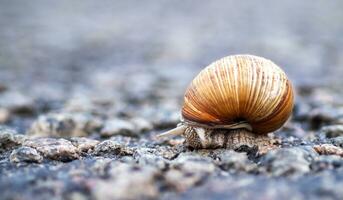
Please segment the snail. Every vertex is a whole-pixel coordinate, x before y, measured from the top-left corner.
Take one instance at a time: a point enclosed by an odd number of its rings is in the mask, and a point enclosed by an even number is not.
[[[173,136],[182,135],[185,139],[185,144],[190,147],[197,149],[202,148],[228,148],[235,149],[242,145],[252,146],[256,146],[261,149],[273,145],[275,141],[268,137],[268,134],[282,127],[292,113],[294,97],[291,83],[283,70],[271,61],[261,57],[250,55],[232,55],[220,59],[214,62],[205,68],[196,76],[188,87],[185,93],[182,109],[181,123],[175,128],[157,136],[160,137]]]

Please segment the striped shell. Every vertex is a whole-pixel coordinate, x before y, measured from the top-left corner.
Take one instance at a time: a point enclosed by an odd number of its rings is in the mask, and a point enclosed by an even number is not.
[[[293,92],[291,84],[283,70],[271,61],[264,58],[250,55],[235,55],[223,58],[211,64],[200,72],[191,83],[186,92],[184,98],[184,104],[182,110],[182,115],[186,122],[201,124],[215,128],[224,125],[230,125],[242,122],[251,126],[253,132],[259,134],[265,134],[277,130],[286,122],[290,115],[293,107]]]

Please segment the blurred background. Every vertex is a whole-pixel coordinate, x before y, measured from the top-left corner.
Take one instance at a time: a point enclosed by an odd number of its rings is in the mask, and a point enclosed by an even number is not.
[[[326,82],[334,77],[339,79],[343,70],[342,44],[343,22],[342,1],[314,1],[307,0],[299,2],[295,0],[278,2],[272,1],[257,2],[217,1],[184,1],[180,2],[170,1],[105,1],[100,3],[93,1],[22,1],[2,0],[0,10],[0,55],[1,81],[20,81],[29,77],[38,82],[53,81],[66,81],[70,79],[91,79],[95,72],[117,70],[122,73],[130,71],[132,75],[155,67],[172,78],[184,71],[197,71],[216,59],[227,55],[245,53],[260,55],[271,59],[283,67],[292,79],[298,83]],[[92,71],[93,73],[80,74],[79,71]],[[16,77],[8,77],[12,72]]]
[[[141,102],[146,100],[153,104],[160,99],[164,101],[175,101],[180,104],[184,90],[193,77],[204,67],[215,60],[231,54],[252,54],[269,58],[282,67],[297,87],[310,86],[327,86],[340,88],[343,72],[343,22],[342,1],[317,1],[305,0],[300,2],[296,0],[282,1],[210,1],[101,1],[24,1],[2,0],[0,8],[0,84],[3,89],[19,92],[15,97],[29,97],[34,100],[41,99],[51,102],[58,102],[75,97],[105,98],[120,102]]]

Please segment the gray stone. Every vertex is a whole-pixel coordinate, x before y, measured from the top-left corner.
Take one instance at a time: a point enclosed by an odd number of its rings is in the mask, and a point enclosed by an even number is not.
[[[31,113],[34,109],[34,100],[29,96],[23,94],[23,93],[16,91],[8,91],[0,95],[0,107],[3,107],[10,110],[11,112],[16,113],[23,113],[23,112],[27,113],[27,112]]]
[[[10,156],[10,160],[12,163],[27,162],[33,162],[40,163],[43,159],[43,158],[36,150],[36,149],[29,147],[24,147],[26,146],[13,150]]]
[[[148,107],[144,107],[144,108],[140,110],[139,115],[143,117],[151,122],[154,128],[163,129],[175,127],[180,121],[180,117],[179,106],[178,104],[173,103],[169,106],[164,104],[158,107],[152,107],[154,106]]]
[[[90,150],[94,149],[96,145],[100,143],[100,141],[84,137],[74,137],[70,139],[70,140],[75,147],[77,147],[80,152],[88,152]]]
[[[172,188],[180,192],[186,191],[189,188],[195,185],[200,183],[210,176],[213,172],[214,173],[216,168],[209,157],[200,156],[194,153],[181,153],[177,158],[170,163],[170,169],[165,174],[165,180],[167,185]]]
[[[135,159],[140,166],[152,166],[159,169],[166,169],[168,164],[167,165],[168,161],[167,160],[159,156],[157,156],[154,154],[150,154],[146,153],[136,157]]]
[[[60,136],[64,137],[71,136],[85,136],[100,128],[102,126],[102,122],[97,118],[91,116],[87,114],[77,113],[51,113],[46,115],[41,115],[32,125],[29,131],[29,135],[40,136]]]
[[[285,148],[273,150],[269,152],[263,157],[262,157],[260,165],[264,166],[266,171],[273,176],[287,176],[296,177],[310,172],[310,166],[311,162],[318,154],[310,147],[294,147],[292,148]]]
[[[297,200],[314,199],[318,200],[323,199],[341,199],[343,193],[340,188],[343,187],[341,171],[336,173],[327,171],[316,175],[306,176],[297,179],[279,178],[276,179],[264,176],[226,176],[225,178],[217,177],[209,179],[206,183],[202,184],[174,197],[180,199],[228,199],[232,200],[239,199],[277,199],[286,200],[293,199]],[[173,199],[172,195],[169,199]]]
[[[152,130],[153,127],[151,123],[145,119],[144,118],[136,117],[130,120],[134,125],[135,127],[135,129],[138,133],[139,132],[143,132],[147,131]]]
[[[136,150],[133,156],[139,165],[143,166],[148,165],[156,167],[160,169],[164,169],[167,167],[168,163],[168,158],[164,157],[164,156],[166,152],[162,150],[160,151],[154,148],[146,148],[142,147],[137,149]]]
[[[146,199],[156,199],[159,195],[159,191],[157,183],[157,180],[160,175],[159,171],[153,168],[147,166],[145,167],[134,166],[123,163],[114,163],[109,171],[110,175],[110,179],[106,180],[96,180],[91,188],[92,196],[95,199]]]
[[[331,144],[319,144],[321,145],[316,145],[313,147],[319,154],[324,155],[335,155],[342,156],[343,158],[343,148],[335,146]]]
[[[343,136],[339,136],[339,137],[332,138],[331,141],[334,145],[339,147],[343,148]]]
[[[171,162],[171,167],[177,168],[187,173],[200,173],[209,174],[215,171],[215,166],[212,162],[212,159],[208,157],[202,156],[194,152],[187,152],[185,153],[180,153],[178,157]]]
[[[1,108],[0,106],[0,124],[2,124],[8,122],[11,116],[11,114],[9,110],[5,108]]]
[[[79,150],[69,141],[64,139],[44,138],[38,138],[36,139],[32,139],[25,141],[23,145],[26,146],[31,147],[35,149],[39,152],[45,157],[53,160],[64,161],[68,161],[76,159],[80,158],[79,157]]]
[[[95,160],[94,164],[89,167],[92,172],[97,175],[103,177],[107,176],[108,173],[107,172],[110,165],[110,164],[113,160],[109,158],[100,157]]]
[[[343,159],[341,156],[335,155],[324,155],[316,158],[311,164],[311,170],[316,171],[331,170],[336,168],[343,167]]]
[[[249,172],[253,171],[257,169],[257,164],[249,160],[247,154],[245,153],[241,153],[230,150],[215,150],[213,154],[215,154],[213,156],[215,159],[216,164],[222,169],[224,170],[242,172]]]
[[[121,135],[137,137],[138,135],[138,133],[135,128],[135,125],[127,121],[119,119],[112,119],[105,122],[104,126],[100,132],[101,136],[106,137],[108,137],[116,135]]]
[[[340,123],[341,121],[340,117],[343,116],[343,109],[338,109],[335,107],[327,105],[323,105],[311,110],[312,111],[308,113],[308,117],[310,124],[313,129],[318,129],[323,125],[331,124]]]
[[[295,103],[294,108],[294,112],[293,114],[294,118],[299,119],[303,119],[307,117],[310,112],[312,108],[311,107],[303,98],[299,97]]]
[[[127,146],[123,143],[117,141],[111,140],[106,140],[96,145],[94,151],[95,155],[133,155],[134,153],[134,149]]]
[[[332,125],[328,126],[325,126],[321,128],[320,133],[325,135],[326,137],[331,138],[341,136],[343,136],[343,125]]]
[[[0,153],[3,151],[19,146],[26,140],[26,136],[18,134],[15,130],[8,128],[4,126],[0,126]]]
[[[89,96],[85,95],[79,95],[71,97],[64,105],[64,110],[68,112],[91,112],[95,110],[96,109],[94,105],[90,99]]]

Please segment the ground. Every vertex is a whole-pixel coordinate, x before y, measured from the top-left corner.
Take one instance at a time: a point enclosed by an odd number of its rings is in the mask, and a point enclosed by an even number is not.
[[[1,1],[0,11],[0,199],[227,199],[341,199],[343,195],[343,110],[341,79],[343,74],[342,1],[318,2],[293,0],[285,2],[196,1],[169,2],[163,1],[96,3],[89,1],[60,1],[49,4],[44,1],[25,2],[13,1]],[[192,150],[181,144],[182,138],[167,140],[155,140],[157,134],[176,126],[179,120],[184,91],[194,76],[204,67],[217,59],[232,54],[253,54],[269,58],[282,67],[293,84],[295,93],[295,106],[291,118],[283,128],[274,133],[274,137],[280,139],[281,147],[258,156],[254,150],[243,148],[238,151],[225,149],[205,150]]]

